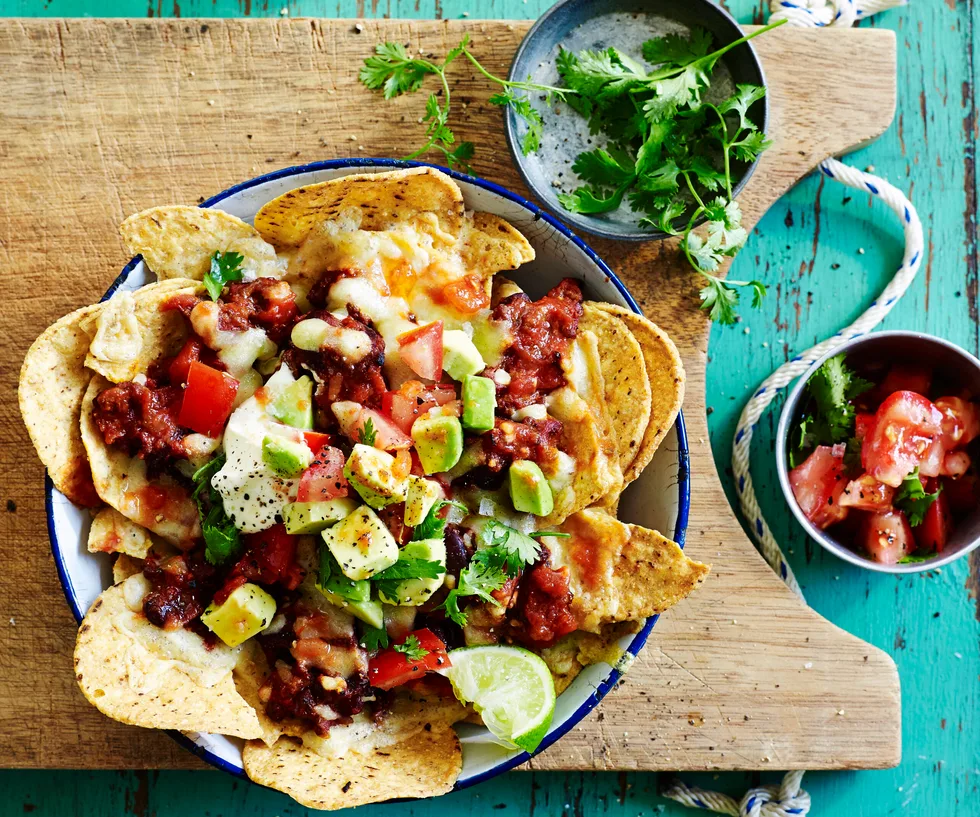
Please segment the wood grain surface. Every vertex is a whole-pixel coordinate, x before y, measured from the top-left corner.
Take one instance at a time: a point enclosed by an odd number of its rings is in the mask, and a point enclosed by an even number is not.
[[[198,762],[159,733],[112,724],[84,702],[71,677],[74,622],[61,596],[45,533],[41,471],[19,419],[15,392],[18,367],[31,340],[56,317],[98,298],[126,260],[115,227],[125,215],[156,203],[198,201],[238,181],[286,165],[342,156],[399,156],[416,133],[421,97],[382,104],[357,85],[354,69],[376,40],[393,38],[441,55],[468,30],[486,67],[502,75],[528,23],[365,21],[360,35],[349,20],[0,21],[0,71],[5,78],[0,147],[5,177],[0,215],[0,258],[3,262],[4,328],[0,361],[0,467],[9,508],[0,527],[2,625],[0,633],[0,761],[16,767],[192,767]],[[757,554],[734,519],[717,477],[709,448],[703,395],[708,329],[696,302],[696,287],[669,245],[630,246],[590,242],[626,282],[647,314],[667,329],[681,348],[690,379],[685,414],[691,443],[692,511],[687,543],[693,557],[714,563],[713,577],[695,596],[663,617],[626,681],[593,715],[532,764],[539,769],[644,769],[875,768],[897,764],[900,754],[900,699],[897,673],[890,657],[833,626],[794,599]],[[884,30],[807,32],[782,29],[757,40],[770,84],[775,144],[741,198],[748,224],[756,221],[774,200],[825,156],[874,139],[889,125],[894,107],[894,36]],[[524,192],[506,154],[499,112],[484,104],[488,88],[462,68],[452,75],[454,99],[469,103],[459,118],[458,136],[477,142],[476,171],[512,189]]]

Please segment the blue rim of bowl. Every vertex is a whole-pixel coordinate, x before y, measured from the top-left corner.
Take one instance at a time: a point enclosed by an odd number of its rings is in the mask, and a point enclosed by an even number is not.
[[[200,207],[212,206],[237,193],[270,181],[319,170],[353,169],[373,167],[407,168],[416,167],[433,167],[462,182],[480,187],[521,206],[533,213],[536,220],[544,220],[586,254],[621,294],[633,312],[643,314],[628,290],[618,277],[590,247],[564,224],[539,206],[491,182],[463,174],[435,164],[389,159],[354,158],[322,161],[282,169],[254,178],[231,187],[201,203]],[[556,729],[548,734],[533,753],[523,752],[500,762],[492,768],[456,784],[453,790],[460,790],[485,781],[520,765],[551,746],[581,721],[615,686],[626,671],[613,667],[584,702]],[[675,424],[678,441],[678,514],[673,538],[682,549],[685,544],[690,506],[690,461],[687,435],[683,413],[679,411]],[[48,532],[54,559],[65,597],[76,620],[80,623],[85,613],[77,603],[74,588],[63,558],[55,527],[53,510],[54,486],[47,474],[45,480],[45,504]],[[166,730],[175,741],[206,762],[236,777],[247,779],[243,769],[232,765],[179,732]],[[624,652],[636,659],[660,616],[649,617]],[[137,255],[123,269],[100,300],[105,302],[125,282],[132,271],[142,259]]]
[[[525,157],[519,145],[516,115],[509,106],[503,113],[505,137],[513,163],[526,187],[535,195],[539,196],[544,208],[557,216],[566,217],[578,228],[602,239],[636,242],[665,240],[671,236],[659,230],[626,232],[617,232],[604,229],[601,221],[565,212],[560,213],[546,203],[547,199],[539,194],[524,166]],[[565,6],[578,0],[560,0],[540,16],[528,30],[518,46],[508,72],[508,81],[519,81],[523,78],[515,76],[515,67],[532,40],[553,16],[562,12]],[[768,91],[762,100],[764,107],[762,132],[767,135],[771,116],[770,99],[764,69],[752,42],[743,43],[748,48],[762,85]],[[733,200],[737,198],[755,172],[761,156],[750,164],[733,188]],[[720,15],[745,36],[743,28],[727,10],[713,0],[706,0]],[[694,223],[695,228],[706,221],[703,215]],[[633,300],[624,292],[628,300]]]

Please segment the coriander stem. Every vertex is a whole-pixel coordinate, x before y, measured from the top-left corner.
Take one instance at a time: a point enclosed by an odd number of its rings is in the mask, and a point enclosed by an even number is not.
[[[707,209],[704,203],[696,191],[690,177],[690,173],[685,171],[682,174],[689,189],[692,195],[700,207],[696,210],[697,215]],[[689,225],[688,231],[690,231],[690,227]]]
[[[728,141],[728,124],[723,115],[715,105],[710,106],[715,111],[721,122],[723,130],[725,134],[725,138],[722,142],[724,165],[726,181],[726,188],[729,202],[733,197],[733,192],[731,182],[730,157],[730,148],[734,141]],[[741,128],[734,133],[736,137],[739,135]]]
[[[562,88],[528,82],[512,81],[500,78],[488,72],[476,58],[470,53],[468,49],[464,48],[462,53],[484,77],[506,88],[512,87],[527,91],[542,91],[550,93],[554,93],[562,96],[569,93],[578,93],[568,88]]]

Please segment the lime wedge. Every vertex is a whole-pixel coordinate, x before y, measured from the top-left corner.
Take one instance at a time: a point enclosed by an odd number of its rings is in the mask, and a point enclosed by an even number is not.
[[[458,648],[449,653],[451,667],[445,672],[460,700],[473,705],[490,731],[498,738],[528,752],[534,751],[542,741],[551,723],[556,699],[553,678],[545,662],[537,655],[522,648],[500,645]]]

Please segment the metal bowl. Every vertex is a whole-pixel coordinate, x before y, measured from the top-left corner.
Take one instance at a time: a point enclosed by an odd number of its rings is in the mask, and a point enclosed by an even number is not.
[[[959,385],[976,400],[980,399],[980,360],[952,343],[937,337],[912,331],[889,331],[862,336],[841,344],[818,359],[804,376],[800,378],[786,400],[777,429],[776,450],[778,476],[786,501],[798,521],[810,536],[828,551],[855,565],[883,573],[908,574],[930,570],[951,563],[980,546],[980,507],[959,523],[942,553],[927,561],[892,565],[882,564],[862,555],[815,526],[806,518],[795,499],[788,477],[787,441],[806,383],[825,360],[842,353],[846,355],[849,363],[859,366],[864,363],[898,361],[929,366],[946,379]]]
[[[510,81],[525,81],[530,76],[537,84],[559,85],[555,61],[560,43],[570,50],[617,48],[641,60],[640,46],[644,40],[669,33],[684,33],[695,25],[712,32],[716,49],[745,36],[734,19],[724,10],[709,0],[562,0],[540,17],[527,33],[514,56],[509,75]],[[639,214],[633,212],[625,201],[616,211],[597,215],[573,214],[564,209],[558,199],[558,192],[569,192],[578,186],[578,176],[570,169],[578,153],[602,145],[589,131],[585,119],[565,105],[547,106],[546,101],[533,96],[532,103],[546,122],[540,150],[525,157],[520,146],[527,126],[508,108],[505,117],[505,131],[512,158],[525,184],[546,207],[573,227],[604,238],[633,241],[647,241],[667,238],[667,233],[638,227]],[[713,88],[734,88],[735,83],[766,84],[762,66],[750,42],[730,50],[716,67]],[[732,191],[736,197],[754,171],[759,159],[750,164],[736,162],[733,166],[737,179]],[[749,112],[762,131],[767,131],[769,116],[768,96],[754,105]]]

